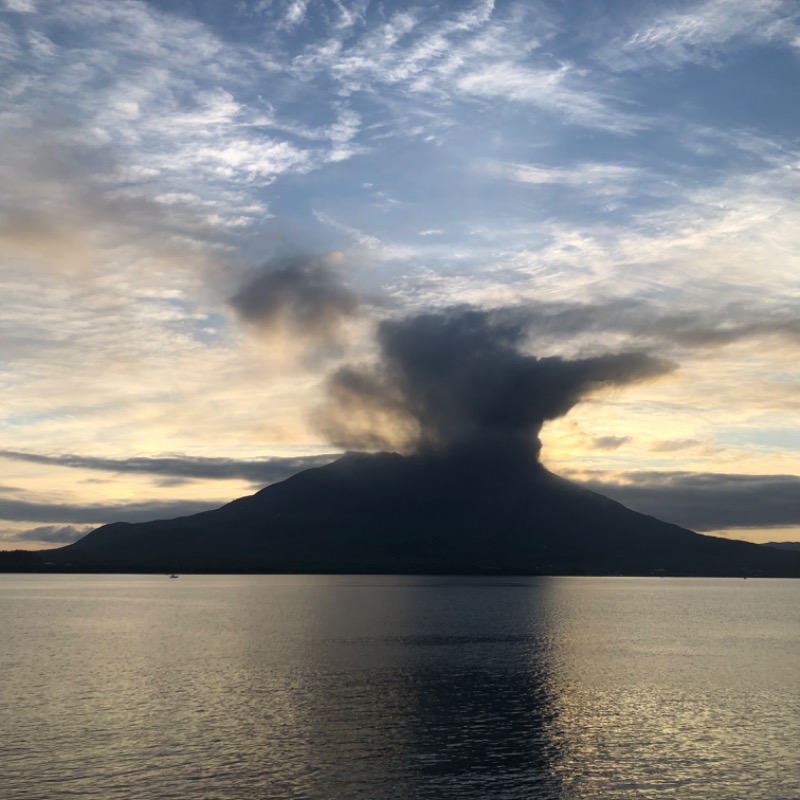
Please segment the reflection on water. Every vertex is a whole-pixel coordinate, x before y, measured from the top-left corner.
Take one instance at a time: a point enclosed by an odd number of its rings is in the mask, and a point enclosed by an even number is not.
[[[799,583],[790,581],[615,579],[586,579],[582,581],[560,581],[553,586],[559,610],[559,653],[554,655],[551,672],[556,677],[558,736],[563,760],[560,770],[569,797],[800,798],[800,765],[791,752],[800,738],[800,647],[798,619]]]
[[[313,688],[332,699],[339,712],[314,732],[319,745],[313,757],[329,788],[319,796],[354,797],[560,797],[557,777],[550,769],[553,757],[547,731],[552,713],[548,692],[547,658],[549,629],[542,597],[546,592],[544,585],[510,585],[499,582],[429,581],[417,579],[387,586],[385,578],[378,587],[356,584],[338,593],[336,604],[319,604],[329,614],[318,619],[321,630],[331,632],[317,639],[320,649],[312,658],[335,667]],[[352,784],[352,764],[360,765],[359,789]],[[325,743],[340,740],[343,749],[326,750]]]
[[[788,798],[800,796],[800,772],[794,747],[800,739],[800,644],[797,616],[800,583],[788,581],[702,581],[655,579],[465,579],[269,576],[184,576],[177,582],[158,576],[18,576],[0,575],[0,752],[0,797],[18,800],[149,798],[244,800],[251,798],[603,798]]]

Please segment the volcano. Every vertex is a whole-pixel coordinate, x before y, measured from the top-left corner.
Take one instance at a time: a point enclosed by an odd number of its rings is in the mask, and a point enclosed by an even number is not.
[[[136,524],[116,523],[101,527],[69,546],[43,552],[43,559],[58,568],[125,571],[448,574],[583,574],[744,576],[800,576],[800,555],[748,543],[705,536],[645,515],[552,474],[533,457],[521,454],[490,458],[464,453],[436,456],[350,453],[325,466],[305,471],[217,509],[185,517]]]

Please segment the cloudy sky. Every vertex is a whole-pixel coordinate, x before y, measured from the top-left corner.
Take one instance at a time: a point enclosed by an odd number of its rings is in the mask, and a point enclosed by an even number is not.
[[[800,102],[800,6],[793,0],[567,0],[420,3],[367,0],[0,0],[0,388],[0,547],[40,547],[68,541],[103,522],[172,516],[221,504],[356,445],[392,446],[396,432],[380,412],[360,421],[362,439],[340,440],[327,424],[335,376],[365,374],[378,355],[381,328],[430,315],[482,311],[520,320],[514,342],[526,356],[596,365],[634,356],[650,366],[634,379],[600,381],[541,429],[542,460],[549,468],[649,513],[699,530],[756,541],[800,540]]]

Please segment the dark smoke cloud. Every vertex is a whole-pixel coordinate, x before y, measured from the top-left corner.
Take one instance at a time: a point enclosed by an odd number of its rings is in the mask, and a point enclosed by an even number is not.
[[[383,322],[377,329],[382,361],[374,368],[347,366],[334,373],[329,382],[329,403],[320,419],[324,432],[339,446],[365,448],[400,446],[404,450],[447,451],[462,448],[539,448],[538,434],[544,422],[562,416],[591,392],[608,385],[623,385],[660,376],[673,369],[672,364],[636,351],[576,360],[565,360],[559,357],[537,358],[519,351],[528,334],[528,321],[519,313],[459,308]]]
[[[320,337],[334,334],[344,321],[355,314],[359,305],[359,297],[346,283],[338,271],[325,259],[312,256],[295,256],[266,264],[250,275],[239,289],[230,299],[230,304],[243,320],[268,330],[285,329],[294,335]]]

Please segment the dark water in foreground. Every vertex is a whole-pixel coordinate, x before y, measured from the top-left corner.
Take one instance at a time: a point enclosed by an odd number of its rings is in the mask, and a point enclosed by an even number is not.
[[[370,798],[592,798],[771,799],[800,797],[800,581],[591,578],[471,579],[269,576],[0,576],[0,796],[1,800],[132,799]]]

